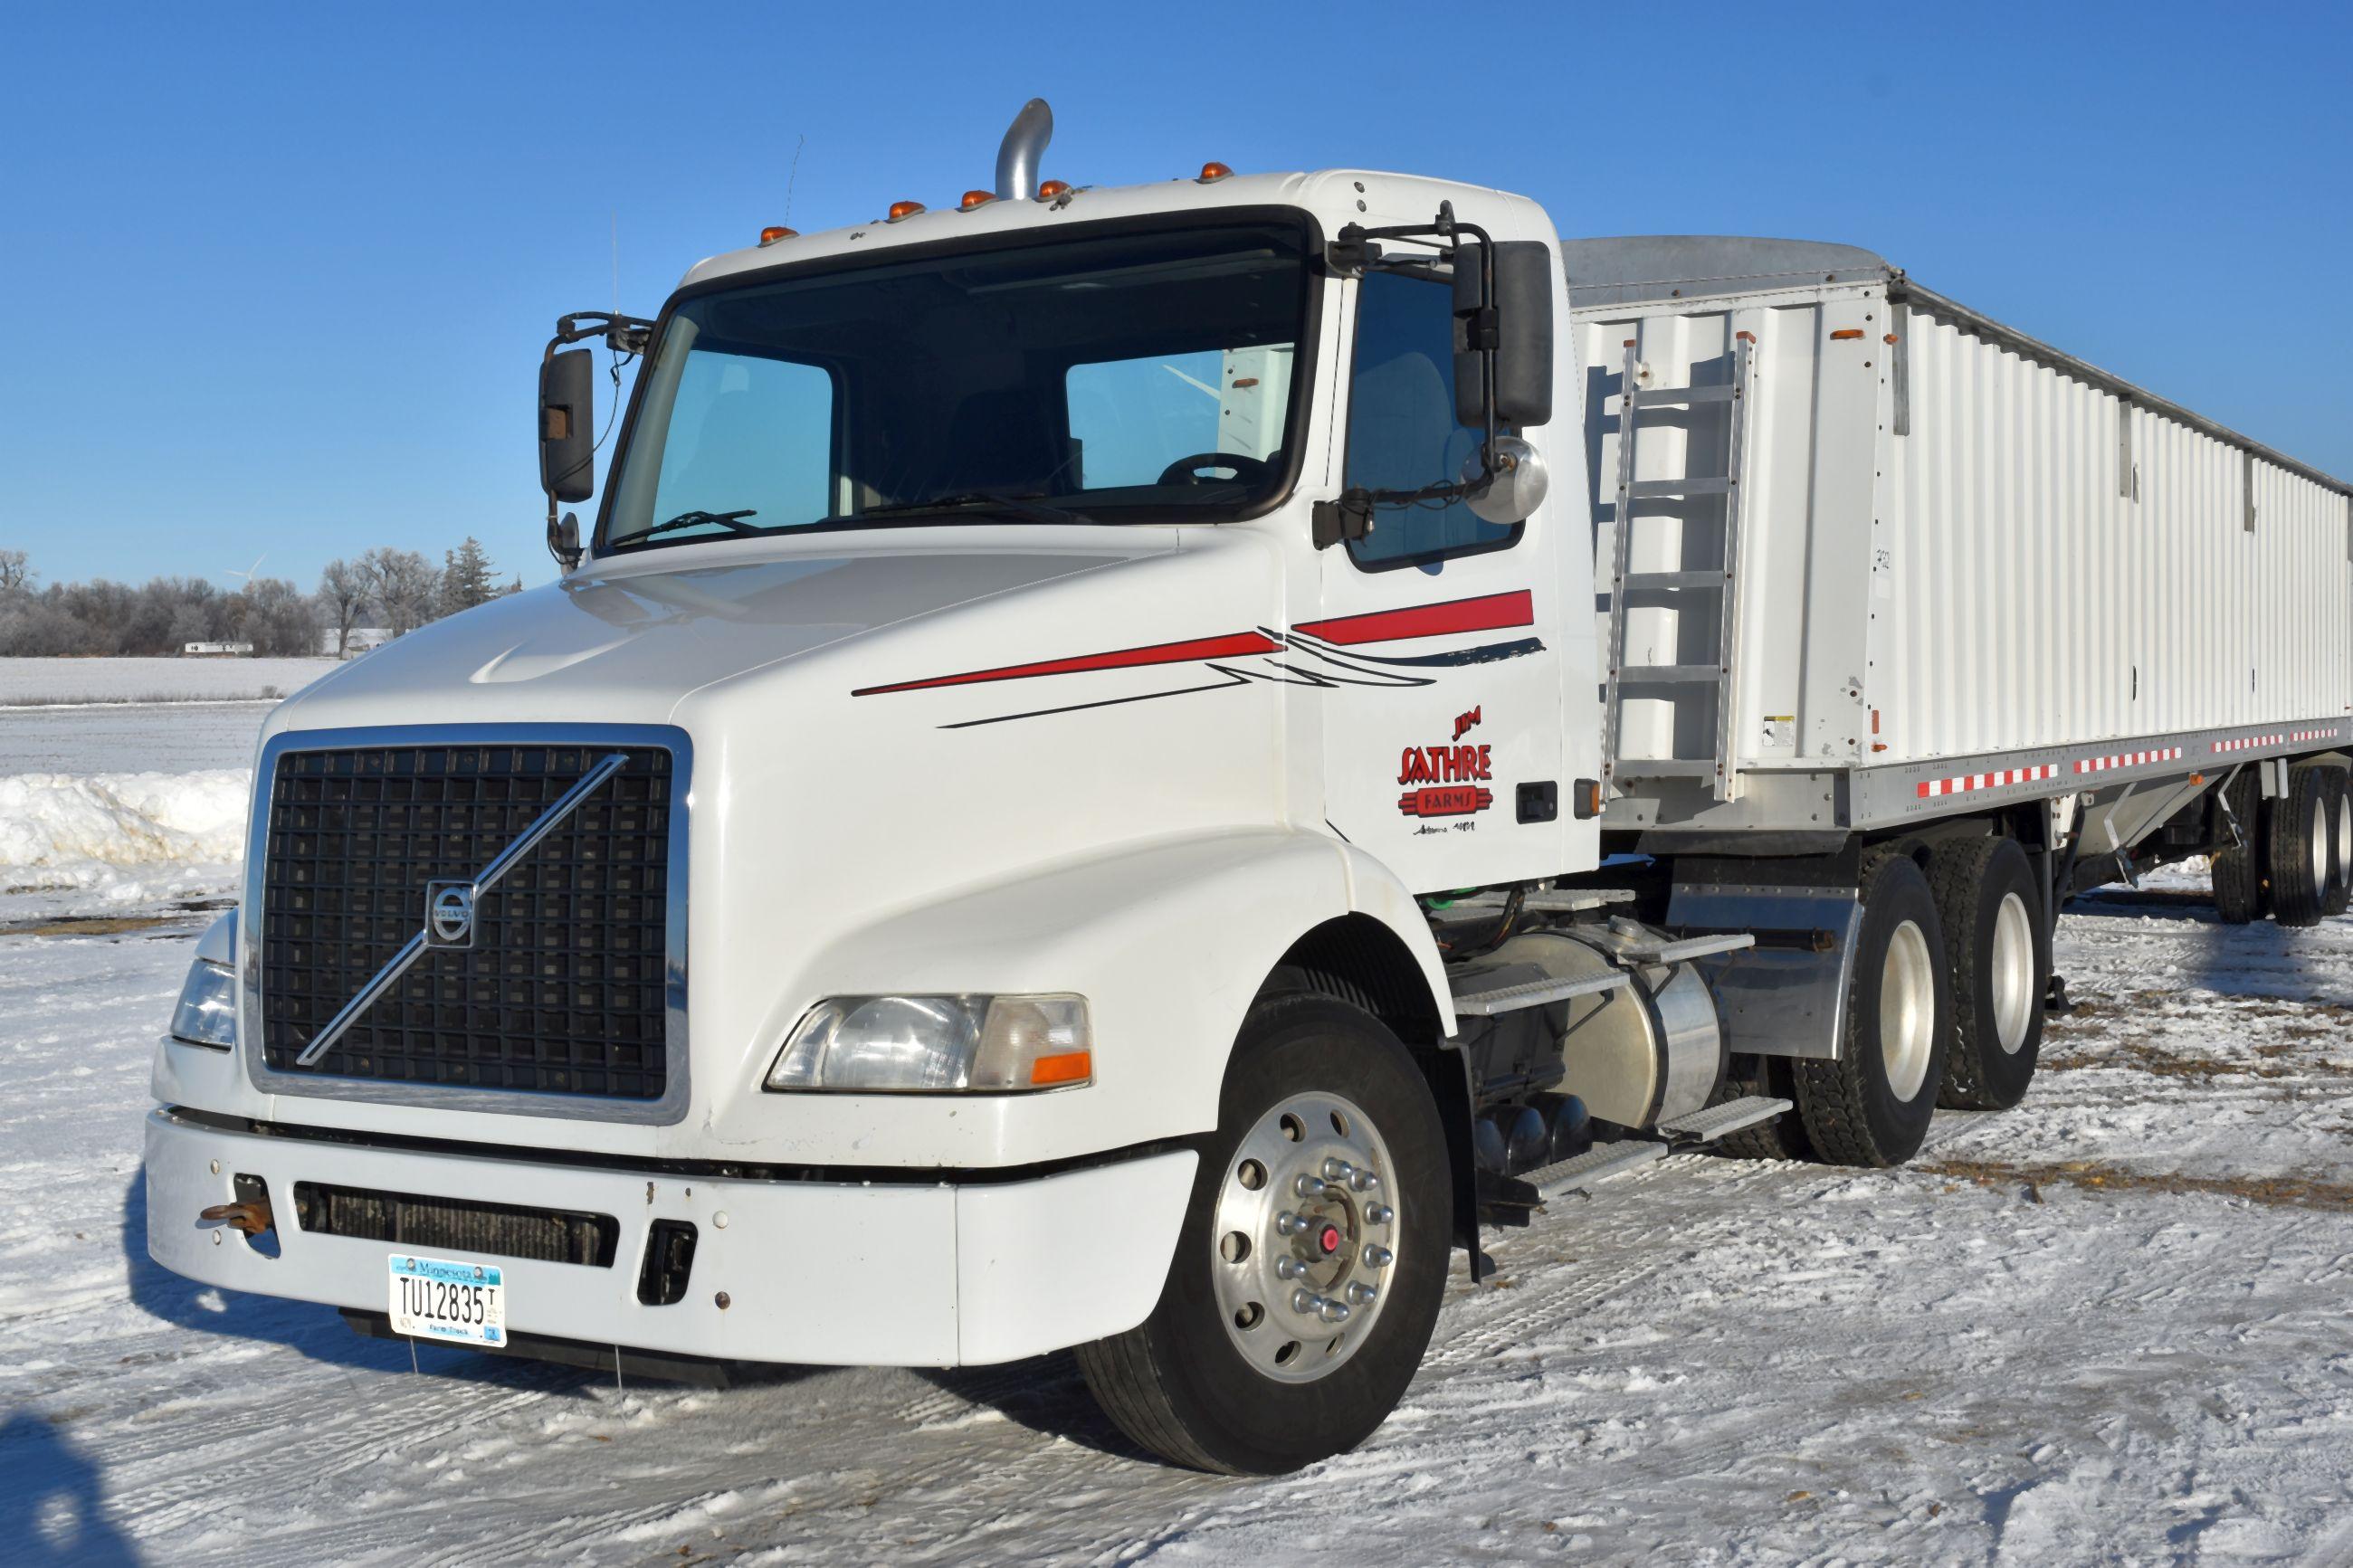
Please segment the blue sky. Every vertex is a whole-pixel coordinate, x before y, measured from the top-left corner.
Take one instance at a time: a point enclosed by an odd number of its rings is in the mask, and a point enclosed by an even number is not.
[[[1747,232],[1839,240],[1877,248],[1930,285],[2337,474],[2353,475],[2353,96],[2343,74],[2353,26],[2343,7],[1506,5],[1220,6],[59,6],[0,19],[0,284],[16,323],[0,381],[0,546],[28,548],[44,580],[220,574],[254,559],[310,586],[326,559],[389,542],[434,553],[476,533],[502,569],[547,579],[528,413],[539,353],[557,312],[612,305],[616,223],[622,308],[650,314],[688,265],[786,219],[787,174],[805,135],[789,221],[805,231],[870,218],[900,196],[940,205],[988,180],[997,135],[1024,98],[1049,96],[1059,119],[1048,174],[1096,184],[1165,178],[1214,156],[1245,171],[1360,163],[1498,184],[1546,202],[1564,233]]]

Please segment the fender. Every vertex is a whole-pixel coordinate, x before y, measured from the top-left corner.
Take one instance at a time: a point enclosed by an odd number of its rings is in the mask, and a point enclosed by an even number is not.
[[[1409,946],[1441,1018],[1451,1020],[1438,952],[1414,899],[1377,860],[1324,835],[1249,826],[1127,846],[960,891],[841,933],[794,973],[766,1015],[743,1089],[707,1131],[746,1158],[976,1170],[1062,1161],[1196,1135],[1214,1127],[1225,1065],[1246,1013],[1263,981],[1299,938],[1325,921],[1356,912],[1377,920]],[[1088,998],[1094,1036],[1095,1083],[1081,1089],[1006,1096],[773,1095],[757,1088],[777,1048],[807,1007],[831,994],[1075,992]]]

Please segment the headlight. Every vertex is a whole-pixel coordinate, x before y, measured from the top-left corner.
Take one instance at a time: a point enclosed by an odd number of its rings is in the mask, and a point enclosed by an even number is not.
[[[1078,1086],[1092,1082],[1091,1029],[1085,1000],[1073,994],[1015,995],[851,996],[828,999],[811,1010],[794,1029],[765,1079],[766,1089],[884,1092],[1008,1092]]]
[[[181,1042],[225,1049],[233,1047],[237,1040],[237,996],[233,973],[227,966],[199,956],[192,963],[172,1021],[171,1035]]]

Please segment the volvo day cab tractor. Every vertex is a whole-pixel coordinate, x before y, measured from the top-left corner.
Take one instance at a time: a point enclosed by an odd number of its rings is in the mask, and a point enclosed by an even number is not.
[[[157,1066],[145,1152],[153,1256],[194,1279],[337,1306],[359,1331],[689,1377],[744,1362],[956,1366],[1072,1348],[1105,1409],[1147,1449],[1212,1471],[1282,1472],[1362,1441],[1397,1404],[1429,1345],[1453,1256],[1482,1279],[1481,1230],[1682,1148],[1892,1167],[1918,1150],[1935,1107],[1998,1110],[2027,1093],[2049,1003],[2052,915],[2075,890],[2208,854],[2222,918],[2308,924],[2347,902],[2353,542],[2346,485],[1936,294],[1845,245],[1693,237],[1562,240],[1539,205],[1484,186],[1363,171],[1197,174],[1115,190],[1039,178],[1051,117],[1033,101],[1007,135],[993,187],[816,236],[779,229],[694,268],[657,317],[566,316],[542,367],[539,444],[560,580],[405,637],[280,705],[261,737],[242,902],[205,937]],[[592,520],[596,379],[639,359]]]

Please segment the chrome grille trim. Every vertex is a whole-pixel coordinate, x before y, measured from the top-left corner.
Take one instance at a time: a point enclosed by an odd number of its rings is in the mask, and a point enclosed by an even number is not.
[[[270,739],[259,758],[248,840],[238,959],[241,997],[238,1040],[249,1080],[259,1091],[275,1095],[506,1115],[539,1116],[606,1122],[673,1124],[686,1114],[691,1087],[688,1002],[688,903],[692,773],[691,742],[682,729],[658,725],[455,724],[290,731]],[[670,752],[672,804],[669,822],[665,886],[664,1089],[659,1099],[630,1100],[595,1095],[444,1086],[272,1070],[264,1058],[263,952],[268,844],[279,759],[288,752],[486,745],[659,748]]]

